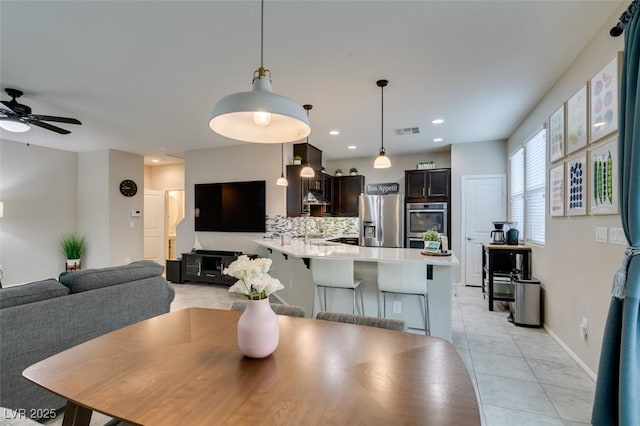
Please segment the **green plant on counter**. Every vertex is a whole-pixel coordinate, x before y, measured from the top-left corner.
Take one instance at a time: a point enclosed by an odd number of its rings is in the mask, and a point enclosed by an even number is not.
[[[74,233],[70,233],[63,236],[60,242],[62,250],[64,253],[67,259],[78,259],[82,258],[85,248],[85,240],[83,236]]]
[[[353,167],[351,168],[350,169],[350,173],[355,174],[357,174],[358,171],[357,168]]]
[[[440,237],[440,236],[436,229],[434,229],[436,228],[425,231],[423,234],[423,240],[426,241],[439,241]]]
[[[336,169],[335,172],[335,174],[342,174],[342,169]]]
[[[293,157],[293,161],[302,161],[302,157],[298,155],[297,155]]]

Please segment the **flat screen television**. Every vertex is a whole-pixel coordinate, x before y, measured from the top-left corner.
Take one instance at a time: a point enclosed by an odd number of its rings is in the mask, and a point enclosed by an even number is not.
[[[238,182],[195,184],[195,231],[232,232],[265,232],[266,204],[266,186],[265,181],[247,181]]]

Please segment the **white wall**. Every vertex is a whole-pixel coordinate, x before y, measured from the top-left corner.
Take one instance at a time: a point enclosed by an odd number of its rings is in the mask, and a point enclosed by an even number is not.
[[[177,254],[190,251],[194,244],[196,233],[194,229],[194,184],[199,183],[210,183],[261,180],[266,180],[266,215],[285,215],[286,187],[278,187],[275,183],[281,174],[281,147],[277,144],[239,144],[229,147],[188,151],[185,156],[185,219],[178,225],[177,234]],[[251,240],[262,238],[263,234],[254,233],[197,232],[198,240],[204,249],[241,251],[247,253],[253,253],[258,248]]]
[[[4,272],[2,286],[49,278],[56,278],[64,269],[65,257],[60,248],[59,241],[62,235],[76,230],[77,220],[76,206],[77,202],[77,176],[76,153],[23,144],[3,139],[0,143],[0,201],[4,201],[4,217],[0,219],[0,263]]]
[[[620,227],[619,215],[599,216],[587,216],[578,217],[546,217],[546,243],[544,247],[534,247],[532,256],[533,274],[543,283],[545,290],[545,323],[549,330],[561,339],[580,360],[593,372],[597,371],[604,325],[610,301],[610,293],[613,275],[622,262],[624,246],[594,242],[595,227]],[[520,125],[509,139],[507,149],[510,154],[528,137],[534,133],[564,101],[568,99],[615,56],[617,52],[623,49],[623,38],[613,38],[609,36],[609,30],[625,8],[626,4],[616,11],[579,56]],[[582,317],[587,318],[589,325],[589,337],[585,342],[580,338],[579,327]]]
[[[506,146],[506,141],[488,141],[483,142],[460,144],[453,144],[451,150],[451,162],[452,166],[451,183],[451,204],[450,202],[453,239],[450,237],[451,248],[461,261],[462,266],[464,259],[464,251],[462,247],[462,237],[461,233],[462,225],[461,209],[462,199],[462,177],[470,175],[501,174],[508,172],[505,152]],[[454,268],[455,279],[459,282],[461,278],[461,265]]]
[[[107,266],[109,257],[109,243],[110,239],[108,181],[109,159],[108,150],[78,153],[78,230],[86,239],[86,252],[82,263],[85,268],[94,268]]]
[[[185,169],[184,164],[180,163],[178,164],[145,166],[145,170],[144,183],[145,189],[156,190],[177,190],[184,189],[185,185]]]

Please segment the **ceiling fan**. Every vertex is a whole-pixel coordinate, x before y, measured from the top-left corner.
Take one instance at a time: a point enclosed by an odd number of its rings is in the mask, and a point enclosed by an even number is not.
[[[0,128],[14,132],[24,132],[30,129],[31,125],[39,127],[61,134],[67,134],[72,133],[67,130],[45,122],[47,121],[72,124],[78,125],[82,124],[79,120],[72,118],[45,115],[33,114],[31,108],[26,105],[18,103],[16,99],[22,96],[23,92],[17,89],[9,88],[5,88],[5,92],[12,98],[10,101],[0,101],[6,109],[0,106]]]

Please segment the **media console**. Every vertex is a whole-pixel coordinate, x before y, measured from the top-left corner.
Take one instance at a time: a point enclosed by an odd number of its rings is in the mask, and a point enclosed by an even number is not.
[[[182,281],[202,282],[218,284],[233,285],[238,279],[223,274],[222,271],[226,268],[242,254],[242,252],[209,250],[196,250],[189,253],[182,253]]]

